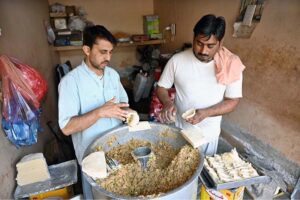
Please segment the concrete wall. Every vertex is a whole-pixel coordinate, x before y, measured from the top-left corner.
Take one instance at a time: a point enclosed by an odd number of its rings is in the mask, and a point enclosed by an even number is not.
[[[225,46],[240,56],[242,60],[247,67],[244,73],[244,78],[243,93],[244,97],[236,111],[224,117],[231,122],[247,130],[257,138],[270,145],[279,151],[288,158],[300,164],[300,92],[300,43],[299,39],[300,31],[300,1],[296,0],[288,0],[284,1],[278,0],[266,1],[265,8],[260,22],[250,39],[237,39],[232,37],[233,29],[233,24],[237,16],[240,6],[240,0],[215,1],[205,0],[190,0],[186,1],[174,0],[154,0],[154,13],[159,15],[161,20],[161,28],[171,23],[176,23],[177,30],[177,34],[174,42],[163,45],[163,52],[171,52],[176,49],[181,47],[183,43],[192,41],[192,30],[195,24],[203,15],[212,13],[226,17],[227,27],[225,41]]]
[[[41,124],[44,131],[38,134],[38,143],[29,147],[23,147],[18,149],[7,140],[4,132],[0,128],[0,164],[0,178],[1,182],[0,187],[0,199],[8,199],[13,197],[12,194],[16,185],[15,179],[16,175],[15,165],[18,160],[25,155],[34,152],[42,152],[44,144],[50,139],[52,138],[45,123],[49,120],[53,120],[57,118],[57,107],[54,83],[53,80],[53,72],[55,64],[59,61],[57,54],[52,52],[48,44],[45,30],[43,24],[43,20],[49,19],[48,8],[48,4],[47,0],[2,0],[0,3],[0,27],[2,30],[2,36],[0,36],[0,54],[4,54],[16,57],[21,61],[35,67],[43,76],[47,81],[49,85],[49,91],[42,108],[43,108],[42,118]]]
[[[50,4],[57,2],[66,5],[73,5],[84,8],[88,14],[87,19],[91,21],[95,24],[100,24],[105,26],[109,30],[113,33],[120,32],[124,32],[128,34],[143,34],[143,15],[153,14],[153,0],[128,0],[124,1],[116,0],[101,0],[103,1],[91,0],[82,1],[80,0],[48,0]],[[126,67],[134,65],[139,63],[137,59],[136,52],[136,48],[131,46],[132,47],[119,47],[115,49],[111,62],[111,66],[122,67]],[[77,50],[73,51],[60,51],[60,58],[61,62],[65,62],[66,60],[70,60],[73,66],[80,64],[83,58],[83,54],[82,50]]]

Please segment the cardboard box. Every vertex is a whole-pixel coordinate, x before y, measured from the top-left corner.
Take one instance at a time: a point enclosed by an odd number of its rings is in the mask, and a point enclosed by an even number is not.
[[[149,35],[154,34],[158,34],[159,32],[159,16],[155,15],[146,15],[148,16],[144,16],[143,24],[144,26],[144,34]]]
[[[231,200],[242,200],[244,195],[244,191],[245,187],[243,186],[233,189],[226,189],[218,191],[213,189],[209,189],[202,185],[201,188],[201,192],[200,199],[203,200],[226,200],[224,199]]]
[[[150,37],[150,39],[163,39],[162,33],[154,33],[149,35]]]

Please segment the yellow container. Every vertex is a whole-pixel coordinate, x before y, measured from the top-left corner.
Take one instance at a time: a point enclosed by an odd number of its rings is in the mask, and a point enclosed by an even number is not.
[[[201,191],[200,200],[237,200],[241,200],[243,199],[244,191],[245,187],[243,186],[238,188],[232,189],[226,189],[217,191],[217,190],[212,189],[208,189],[203,185],[202,184]]]
[[[73,192],[71,187],[65,187],[60,189],[59,189],[43,193],[36,195],[32,196],[31,195],[29,199],[32,200],[40,200],[50,197],[55,197],[63,199],[70,199],[71,196],[72,198]]]

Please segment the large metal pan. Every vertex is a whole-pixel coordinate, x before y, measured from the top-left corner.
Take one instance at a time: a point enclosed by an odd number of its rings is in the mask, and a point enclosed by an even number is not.
[[[104,151],[106,152],[118,145],[127,143],[132,139],[136,139],[148,141],[152,143],[157,143],[161,141],[167,142],[175,148],[179,148],[188,143],[186,141],[180,134],[180,129],[175,127],[163,124],[158,123],[150,122],[151,129],[140,131],[133,132],[129,132],[128,126],[123,125],[106,133],[97,139],[89,145],[84,154],[84,157],[95,151],[97,147],[101,146]],[[185,183],[181,186],[167,193],[166,193],[155,199],[196,199],[197,191],[197,187],[198,177],[202,170],[204,162],[204,157],[202,151],[203,150],[199,150],[200,162],[196,171],[190,179]],[[91,186],[100,193],[109,199],[146,199],[148,198],[133,197],[123,196],[115,194],[105,190],[101,187],[91,178],[85,174],[84,175]]]

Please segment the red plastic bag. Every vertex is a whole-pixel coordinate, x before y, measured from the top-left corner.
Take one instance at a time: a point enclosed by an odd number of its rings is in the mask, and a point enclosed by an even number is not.
[[[22,95],[26,100],[28,102],[36,108],[40,108],[40,103],[43,98],[47,92],[48,88],[47,83],[37,71],[29,66],[25,64],[20,63],[17,59],[12,58],[2,55],[0,58],[0,67],[2,79],[3,83],[4,83],[6,79],[13,81],[16,88]],[[9,94],[8,87],[3,87],[3,93]],[[10,96],[8,95],[6,101],[4,98],[4,107],[7,106],[6,102],[9,102]]]
[[[48,89],[48,87],[47,83],[39,73],[33,68],[28,65],[20,63],[17,59],[13,58],[9,58],[22,73],[24,78],[31,88],[36,96],[39,102],[41,102],[43,98],[46,94]]]

